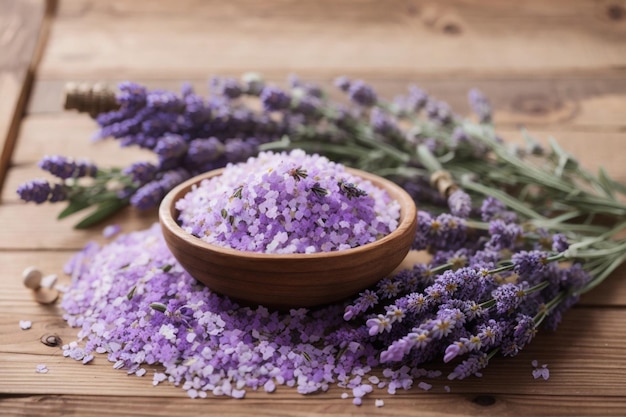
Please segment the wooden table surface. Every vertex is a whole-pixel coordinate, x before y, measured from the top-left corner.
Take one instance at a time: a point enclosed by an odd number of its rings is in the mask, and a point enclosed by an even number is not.
[[[77,331],[66,326],[59,305],[45,306],[35,303],[21,283],[21,271],[30,264],[58,275],[70,255],[90,240],[103,241],[100,227],[85,231],[72,230],[73,219],[55,221],[60,206],[21,203],[15,192],[17,185],[41,174],[35,163],[47,153],[91,158],[102,166],[124,165],[136,159],[141,151],[119,150],[114,142],[91,143],[89,139],[97,126],[87,115],[62,111],[60,95],[66,82],[79,80],[115,82],[128,79],[166,88],[177,88],[184,79],[202,87],[212,74],[237,76],[251,70],[262,72],[268,79],[283,83],[289,72],[327,84],[338,74],[367,79],[388,98],[413,81],[451,104],[459,113],[468,113],[465,97],[471,87],[479,87],[493,100],[496,124],[502,136],[515,141],[522,125],[541,138],[553,136],[588,168],[603,166],[620,181],[626,182],[626,4],[625,0],[532,0],[520,1],[482,0],[420,1],[340,0],[126,1],[66,0],[58,1],[0,0],[0,182],[3,186],[0,207],[0,415],[134,415],[157,416],[193,414],[224,415],[373,415],[626,416],[626,268],[622,267],[567,314],[557,333],[543,331],[519,357],[493,360],[482,377],[459,381],[434,380],[431,392],[416,388],[393,396],[383,394],[368,398],[359,409],[340,397],[341,390],[304,397],[285,387],[272,394],[250,392],[244,400],[217,398],[190,400],[180,388],[164,385],[153,387],[151,380],[116,371],[103,356],[86,366],[63,357],[61,348],[42,345],[41,337],[56,335],[66,342],[74,339]],[[146,228],[156,220],[155,214],[127,210],[113,220],[127,232]],[[548,381],[532,379],[532,359],[548,364],[552,374]],[[42,362],[50,368],[48,374],[36,374],[35,367]],[[21,330],[18,320],[32,320],[32,330]],[[385,407],[375,408],[374,398],[385,399]]]

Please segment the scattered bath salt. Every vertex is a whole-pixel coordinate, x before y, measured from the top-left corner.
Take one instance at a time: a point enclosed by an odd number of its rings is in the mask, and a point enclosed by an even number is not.
[[[111,238],[113,237],[121,231],[121,226],[117,224],[113,224],[105,227],[102,232],[103,237],[107,238]]]
[[[345,399],[349,398],[349,394],[345,392],[344,391],[341,395],[342,400],[343,399]]]
[[[482,372],[475,372],[473,375],[476,377],[481,378],[483,376]]]
[[[433,385],[422,381],[420,382],[419,382],[417,386],[421,389],[425,391],[427,391],[431,389]]]
[[[451,390],[450,386],[446,385],[444,387],[444,391],[449,392],[447,393],[451,392]]]
[[[353,397],[352,403],[357,406],[363,405],[362,404],[362,398],[360,397],[355,397],[354,399]]]
[[[376,399],[375,402],[375,406],[378,407],[383,407],[384,405],[384,400],[380,399]]]
[[[153,385],[155,386],[164,381],[167,379],[167,375],[164,373],[156,372],[153,377]]]
[[[533,369],[532,374],[534,379],[543,378],[544,380],[548,380],[550,376],[550,372],[547,364],[542,364],[540,367],[537,360],[534,360],[531,362],[532,366],[536,369]]]
[[[19,323],[19,325],[22,330],[26,330],[31,329],[32,325],[32,322],[28,320],[20,320]]]
[[[166,246],[159,224],[149,229],[120,236],[104,246],[89,246],[77,255],[81,268],[61,301],[68,324],[79,329],[80,342],[73,341],[63,346],[63,355],[83,362],[92,361],[94,353],[104,354],[114,367],[139,376],[146,374],[145,364],[163,365],[163,371],[153,373],[152,384],[156,386],[165,381],[186,391],[190,397],[202,398],[209,394],[243,398],[249,390],[275,391],[278,385],[291,387],[303,394],[328,391],[332,384],[352,391],[353,395],[344,392],[341,398],[352,398],[358,404],[376,388],[385,389],[390,393],[411,388],[416,375],[427,375],[427,371],[404,366],[384,369],[382,375],[371,375],[373,368],[380,365],[377,347],[369,341],[367,333],[359,334],[343,320],[344,303],[337,303],[313,310],[301,309],[284,312],[271,311],[262,306],[254,307],[241,306],[201,285],[182,269]]]
[[[35,369],[37,373],[48,373],[49,369],[48,368],[45,364],[38,364]]]

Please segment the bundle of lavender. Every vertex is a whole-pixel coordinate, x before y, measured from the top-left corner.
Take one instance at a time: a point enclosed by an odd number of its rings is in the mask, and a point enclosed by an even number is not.
[[[553,141],[545,148],[527,135],[525,147],[508,144],[495,134],[488,100],[474,89],[468,99],[477,117],[475,121],[455,115],[447,105],[414,86],[392,101],[383,100],[364,81],[339,78],[335,84],[348,95],[346,103],[333,102],[320,87],[292,77],[289,90],[267,85],[257,76],[248,75],[242,80],[214,79],[210,96],[204,99],[185,86],[181,94],[147,89],[130,82],[120,85],[116,110],[98,115],[99,138],[114,137],[123,145],[152,149],[159,163],[139,162],[125,168],[104,169],[58,156],[44,158],[40,166],[62,180],[54,185],[40,179],[23,185],[17,191],[25,201],[69,201],[62,217],[96,204],[97,209],[77,225],[86,228],[128,204],[141,209],[154,208],[169,189],[190,176],[231,163],[241,162],[261,151],[297,148],[393,179],[412,193],[420,210],[414,249],[430,252],[431,261],[385,279],[348,302],[311,312],[270,313],[264,309],[241,308],[195,284],[163,247],[157,230],[126,236],[101,249],[88,247],[68,270],[77,277],[63,301],[71,324],[83,327],[80,335],[88,340],[86,347],[68,346],[65,352],[76,359],[90,358],[91,352],[108,352],[110,359],[137,372],[142,363],[164,363],[171,382],[184,382],[192,397],[208,390],[239,396],[245,387],[273,389],[276,383],[297,384],[302,393],[326,389],[332,381],[352,389],[356,400],[372,389],[363,377],[374,366],[386,364],[389,381],[380,383],[390,390],[411,385],[413,378],[425,375],[420,365],[436,360],[458,363],[448,378],[465,378],[481,370],[494,355],[514,356],[528,344],[541,326],[555,328],[564,312],[582,295],[600,283],[626,259],[626,240],[618,238],[626,225],[625,187],[600,170],[597,176],[587,171]],[[212,351],[224,345],[249,352],[242,356],[255,361],[226,360]],[[134,253],[130,265],[111,265],[111,253]],[[115,285],[105,280],[122,275]],[[98,290],[99,281],[108,291]]]

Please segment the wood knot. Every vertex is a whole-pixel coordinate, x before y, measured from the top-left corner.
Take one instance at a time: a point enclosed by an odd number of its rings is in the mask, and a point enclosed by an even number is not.
[[[40,342],[49,347],[57,347],[62,345],[62,340],[58,335],[52,334],[46,334],[41,337]]]
[[[626,12],[623,6],[616,4],[609,4],[606,9],[606,13],[609,19],[611,20],[618,21],[623,19],[626,13]]]
[[[64,109],[69,110],[76,110],[82,113],[87,113],[94,118],[101,113],[108,112],[119,108],[116,98],[115,92],[104,84],[100,83],[76,83],[72,82],[66,84],[64,95]]]
[[[491,406],[495,404],[496,403],[496,399],[494,396],[490,395],[478,395],[472,399],[472,403],[473,402],[478,405],[483,406]]]
[[[562,103],[556,98],[542,94],[531,94],[529,95],[523,95],[515,98],[512,104],[514,109],[522,113],[529,114],[535,116],[545,115],[549,113],[557,110],[563,107]]]
[[[458,24],[451,22],[450,22],[443,25],[442,30],[445,33],[451,35],[458,35],[462,33],[462,29],[461,28]]]

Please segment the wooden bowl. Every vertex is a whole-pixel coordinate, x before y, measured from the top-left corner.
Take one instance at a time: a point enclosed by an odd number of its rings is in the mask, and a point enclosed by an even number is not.
[[[370,181],[377,186],[386,190],[388,194],[400,203],[400,219],[397,229],[377,241],[359,247],[338,251],[309,254],[270,254],[242,251],[210,244],[184,231],[177,222],[179,213],[174,204],[191,190],[192,186],[205,179],[220,175],[224,169],[217,169],[190,179],[170,191],[162,201],[159,210],[159,218],[166,243],[174,256],[188,273],[214,291],[246,304],[260,304],[270,308],[283,309],[315,306],[337,301],[356,294],[386,276],[400,264],[407,254],[415,234],[417,223],[416,208],[412,199],[401,187],[383,178],[356,169],[346,169],[353,174]]]

